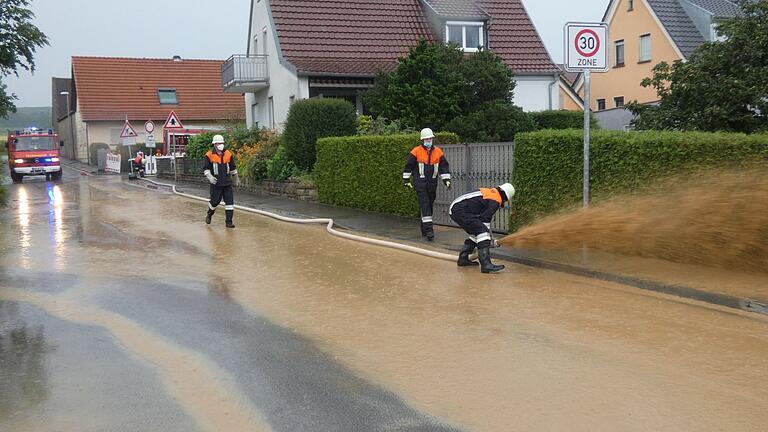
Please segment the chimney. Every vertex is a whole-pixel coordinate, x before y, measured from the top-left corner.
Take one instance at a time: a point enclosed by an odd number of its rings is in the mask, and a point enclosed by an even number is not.
[[[182,61],[182,57],[178,55],[174,55],[172,59],[175,62],[180,62]]]

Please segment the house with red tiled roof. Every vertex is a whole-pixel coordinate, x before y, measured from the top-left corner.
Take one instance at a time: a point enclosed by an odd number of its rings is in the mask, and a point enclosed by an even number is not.
[[[209,130],[222,130],[227,123],[244,119],[243,96],[224,92],[221,85],[222,60],[189,60],[178,57],[166,59],[89,57],[74,56],[72,60],[72,75],[69,90],[54,95],[54,106],[60,106],[63,101],[65,108],[57,120],[56,128],[64,144],[64,156],[84,162],[90,162],[92,145],[96,144],[119,145],[122,127],[127,117],[138,134],[136,142],[141,145],[146,142],[145,122],[151,120],[155,125],[154,135],[157,147],[165,153],[172,151],[183,151],[189,136]],[[185,128],[165,131],[163,126],[172,110]]]
[[[395,69],[399,58],[407,56],[409,49],[421,39],[458,43],[465,52],[475,52],[481,47],[494,50],[513,71],[517,85],[514,94],[514,103],[530,111],[560,108],[559,88],[560,72],[552,61],[523,5],[519,0],[252,0],[247,52],[230,58],[222,68],[222,83],[226,91],[245,94],[246,115],[248,126],[280,128],[293,101],[313,97],[338,97],[350,100],[363,112],[361,93],[373,86],[373,79],[378,71]]]

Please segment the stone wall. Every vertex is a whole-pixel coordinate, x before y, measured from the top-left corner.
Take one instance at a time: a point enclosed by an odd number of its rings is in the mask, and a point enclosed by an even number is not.
[[[316,189],[314,185],[309,184],[297,181],[266,181],[251,182],[241,178],[241,184],[236,188],[237,190],[267,196],[276,196],[305,201],[314,202],[318,202],[318,198]],[[201,184],[208,184],[208,180],[204,177],[197,161],[185,161],[181,158],[177,158],[178,168],[176,176],[178,182]],[[164,164],[158,164],[158,170],[157,177],[160,179],[174,179],[174,173],[169,167]]]

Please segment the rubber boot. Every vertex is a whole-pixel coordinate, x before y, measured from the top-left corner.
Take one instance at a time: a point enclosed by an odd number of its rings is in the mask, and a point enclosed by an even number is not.
[[[435,236],[432,223],[426,223],[425,226],[425,235],[428,241],[434,241]]]
[[[478,258],[480,262],[481,268],[481,273],[491,273],[498,272],[506,267],[503,265],[496,265],[491,262],[490,247],[485,247],[478,250]]]
[[[234,211],[232,210],[227,210],[225,211],[226,217],[226,227],[229,228],[235,228],[235,226],[233,223],[233,215]]]
[[[478,266],[479,264],[478,262],[472,261],[468,258],[474,251],[476,247],[475,243],[468,239],[466,239],[464,244],[459,254],[457,265],[461,267],[472,266]]]
[[[426,225],[423,221],[420,226],[421,232],[422,237],[426,237],[427,233],[426,232]]]
[[[206,224],[208,224],[210,225],[212,221],[212,217],[213,217],[215,211],[209,209],[207,212],[207,214],[205,220]]]

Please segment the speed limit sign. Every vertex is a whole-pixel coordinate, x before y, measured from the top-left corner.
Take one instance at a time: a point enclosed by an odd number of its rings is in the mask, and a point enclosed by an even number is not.
[[[604,72],[608,70],[608,31],[607,24],[603,23],[568,23],[565,27],[565,66],[568,71],[579,72],[588,70]]]

